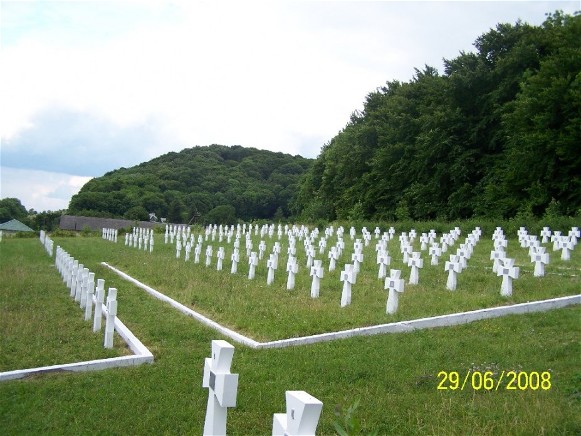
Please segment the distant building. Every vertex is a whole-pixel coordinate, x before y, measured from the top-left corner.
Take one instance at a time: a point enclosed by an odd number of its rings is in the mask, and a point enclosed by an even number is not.
[[[26,232],[33,232],[35,231],[21,222],[15,219],[10,220],[10,221],[0,224],[0,230],[7,233]]]
[[[154,228],[157,224],[154,222],[107,218],[64,215],[61,218],[59,227],[63,230],[68,230],[81,231],[86,228],[87,228],[93,231],[100,231],[104,228],[110,228],[115,229],[128,228],[136,226],[144,228]]]

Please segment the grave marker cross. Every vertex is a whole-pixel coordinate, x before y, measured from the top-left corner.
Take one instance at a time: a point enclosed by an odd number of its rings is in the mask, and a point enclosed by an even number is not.
[[[298,436],[315,435],[316,430],[322,409],[323,403],[316,398],[304,391],[286,391],[286,413],[274,414],[273,419],[273,428],[272,432],[273,436]]]
[[[203,379],[202,387],[209,388],[207,407],[203,435],[226,435],[227,407],[236,407],[236,402],[238,382],[238,374],[231,374],[230,369],[233,357],[234,347],[224,340],[212,340],[212,357],[205,360]]]

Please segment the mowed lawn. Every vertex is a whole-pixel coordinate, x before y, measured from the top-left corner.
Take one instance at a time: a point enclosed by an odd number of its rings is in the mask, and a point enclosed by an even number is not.
[[[284,411],[284,391],[304,389],[324,403],[318,434],[334,434],[333,420],[358,398],[361,402],[356,414],[365,431],[377,430],[381,434],[578,434],[581,430],[581,310],[578,306],[536,314],[512,316],[455,327],[351,339],[277,350],[254,350],[236,344],[232,370],[240,375],[237,407],[228,412],[228,433],[244,435],[270,434],[273,414]],[[96,238],[74,238],[55,241],[90,268],[111,287],[119,289],[119,317],[154,354],[156,361],[152,365],[76,374],[51,374],[0,384],[0,427],[5,434],[71,434],[94,433],[119,434],[201,434],[208,392],[201,387],[204,357],[209,357],[211,340],[224,338],[117,277],[99,264],[105,260],[140,277],[135,258],[143,267],[145,282],[159,289],[168,278],[174,282],[168,288],[180,289],[180,267],[186,263],[171,259],[169,247],[165,256],[162,241],[156,241],[159,256],[146,260],[145,254]],[[13,303],[25,308],[46,291],[44,282],[54,270],[54,298],[45,304],[53,310],[59,305],[70,306],[70,313],[59,318],[72,320],[55,326],[53,317],[32,318],[35,327],[22,330],[23,341],[35,331],[58,330],[77,346],[57,352],[66,361],[74,361],[77,348],[94,348],[95,358],[103,351],[101,337],[88,346],[86,338],[78,338],[72,333],[85,328],[89,337],[94,337],[89,325],[83,322],[81,311],[68,295],[65,285],[58,293],[60,278],[38,240],[6,239],[0,243],[2,308]],[[462,377],[469,371],[491,371],[497,381],[503,371],[518,371],[526,373],[549,373],[550,386],[507,390],[505,381],[497,390],[473,389],[469,384],[462,390],[438,390],[438,385],[446,388],[441,372],[457,371]],[[13,361],[26,360],[34,347],[9,348],[5,333],[10,327],[1,314],[0,353]],[[238,321],[261,336],[269,337],[269,332],[254,327],[261,322]],[[229,269],[215,275],[205,271],[210,280],[229,276]],[[203,266],[186,265],[203,278]],[[385,320],[385,293],[381,289],[381,308]],[[21,271],[17,279],[6,279],[14,274],[15,262]],[[19,296],[36,289],[38,294],[18,300]],[[275,336],[289,333],[285,326],[277,331]],[[268,290],[282,295],[285,287]],[[34,280],[39,270],[47,270],[38,280]],[[574,293],[574,283],[567,293]],[[219,290],[220,281],[212,285]]]

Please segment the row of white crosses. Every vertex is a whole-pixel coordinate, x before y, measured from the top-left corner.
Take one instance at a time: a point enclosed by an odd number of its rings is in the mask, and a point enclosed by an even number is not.
[[[520,268],[515,266],[515,260],[511,258],[506,257],[506,250],[508,243],[501,228],[497,227],[494,232],[492,238],[494,245],[494,249],[491,253],[490,257],[493,262],[493,270],[499,277],[502,276],[502,281],[500,294],[506,297],[510,297],[512,294],[512,279],[518,279],[520,271]]]
[[[148,247],[150,253],[152,252],[155,244],[154,239],[154,233],[153,229],[144,228],[138,227],[134,227],[130,233],[129,232],[125,234],[125,246],[133,247],[141,250],[148,251]]]
[[[312,278],[311,289],[311,297],[318,298],[320,289],[320,280],[325,276],[322,261],[314,259],[316,252],[313,242],[318,236],[318,228],[310,232],[306,226],[289,228],[288,224],[285,228],[289,240],[287,270],[287,290],[293,289],[299,268],[296,258],[296,240],[304,240],[304,247],[307,260],[306,266]],[[363,260],[362,248],[372,240],[372,234],[364,227],[362,231],[363,239],[356,239],[354,245],[354,252],[351,257],[353,264],[347,264],[340,278],[343,283],[343,290],[341,300],[342,307],[351,303],[351,285],[355,284],[360,265]],[[423,267],[423,261],[420,257],[420,253],[413,253],[409,248],[418,234],[412,229],[408,235],[404,233],[400,238],[404,259],[411,268],[410,284],[417,284],[419,280],[419,269]],[[249,266],[248,279],[254,279],[259,260],[263,260],[266,249],[265,241],[261,240],[258,246],[258,253],[253,251],[251,236],[254,227],[250,225],[245,236],[245,245]],[[240,230],[246,230],[238,225],[234,235],[234,226],[224,229],[215,225],[205,228],[206,239],[218,231],[218,235],[235,236],[231,273],[237,273],[237,265],[240,260]],[[393,238],[395,231],[393,227],[382,235],[376,247],[380,267],[378,278],[385,278],[386,267],[390,261],[386,245],[389,240]],[[329,271],[335,270],[337,260],[346,246],[342,238],[344,228],[338,227],[337,232],[337,244],[329,249]],[[278,255],[281,251],[280,242],[275,242],[272,253],[266,261],[267,271],[267,285],[273,284],[274,274],[278,267]],[[456,228],[449,233],[442,236],[441,241],[444,247],[453,245],[460,233],[460,228]],[[324,253],[327,237],[332,236],[335,230],[332,226],[325,229],[325,236],[318,241],[319,253]],[[432,229],[429,234],[421,234],[422,245],[436,244],[436,233]],[[261,227],[260,233],[261,237],[267,235],[272,236],[274,232],[274,225]],[[199,256],[204,238],[200,234],[196,248],[195,264],[199,262]],[[217,269],[221,269],[221,262],[225,257],[223,247],[219,247]],[[206,250],[206,267],[211,265],[212,249],[209,245]],[[351,228],[349,233],[352,237],[356,236],[355,228]],[[378,240],[381,233],[377,227],[374,234]],[[178,242],[176,258],[179,256],[180,247]],[[254,226],[255,235],[258,235],[258,226]],[[277,233],[281,233],[282,229],[280,225]],[[192,243],[196,237],[191,234]],[[186,250],[186,261],[189,258]],[[180,232],[185,235],[186,230]]]
[[[53,248],[54,244],[52,239],[48,236],[44,230],[40,230],[40,236],[39,238],[45,249],[48,255],[51,257],[53,256]],[[1,234],[0,236],[0,241],[1,239]]]
[[[317,253],[322,254],[328,249],[329,271],[333,271],[345,248],[345,243],[342,238],[344,230],[341,226],[335,230],[332,226],[326,228],[320,239],[318,229],[310,230],[305,226],[298,227],[285,225],[284,230],[280,224],[276,233],[279,239],[282,233],[288,236],[287,290],[294,289],[296,275],[299,271],[299,265],[296,258],[297,241],[303,241],[307,269],[312,277],[311,296],[316,299],[319,295],[321,278],[325,275],[322,262],[315,259]],[[278,265],[278,255],[281,251],[280,242],[275,242],[272,255],[266,254],[266,242],[261,238],[257,251],[253,251],[252,235],[272,238],[277,228],[273,225],[255,226],[249,225],[247,229],[244,225],[225,227],[213,225],[205,228],[205,238],[200,234],[196,248],[198,258],[203,242],[213,237],[234,239],[234,249],[231,256],[232,264],[231,273],[235,275],[242,252],[246,254],[249,266],[248,279],[254,279],[257,268],[261,261],[266,263],[267,271],[267,284],[272,284]],[[460,237],[461,230],[457,227],[438,238],[435,230],[419,235],[420,251],[414,253],[412,245],[418,234],[413,228],[408,234],[402,233],[400,237],[400,248],[405,264],[410,267],[409,285],[419,284],[419,272],[423,265],[422,252],[427,250],[433,265],[437,265],[440,256],[454,246]],[[346,265],[340,276],[343,286],[341,307],[351,304],[352,286],[355,285],[360,265],[363,261],[362,247],[369,244],[373,235],[363,227],[361,239],[355,239],[357,232],[352,227],[348,233],[354,240],[354,251],[351,256],[352,263]],[[447,289],[456,290],[458,276],[466,267],[473,250],[481,235],[481,230],[477,226],[445,264],[443,269],[448,272]],[[514,269],[514,261],[506,260],[505,248],[507,243],[502,234],[502,238],[493,237],[497,254],[491,254],[491,259],[496,256],[493,267],[494,272],[500,276],[506,273],[501,288],[503,294],[511,293],[511,281],[518,276],[518,269]],[[392,227],[382,235],[377,227],[374,232],[376,240],[377,262],[379,267],[378,278],[382,279],[386,276],[391,259],[387,250],[387,243],[394,237],[395,231]],[[221,269],[221,263],[225,256],[222,246],[218,252],[217,269]],[[336,244],[328,248],[326,240],[336,232],[337,238]],[[212,248],[206,248],[206,266],[211,265]],[[182,228],[181,235],[188,235],[187,231]],[[503,267],[499,274],[499,266]],[[199,259],[193,261],[198,264]],[[494,233],[499,236],[498,230]],[[195,239],[192,233],[191,240]]]
[[[102,228],[102,239],[117,243],[118,234],[118,230],[117,229],[107,228]]]
[[[55,264],[57,269],[61,275],[63,281],[70,290],[70,297],[76,301],[84,311],[84,320],[89,321],[93,318],[93,331],[98,333],[101,329],[101,324],[103,313],[105,292],[103,279],[98,279],[95,287],[95,274],[91,272],[71,256],[59,246],[57,246],[55,257]],[[115,318],[117,314],[117,288],[109,288],[107,296],[105,311],[106,321],[104,339],[104,348],[113,348],[113,339]],[[93,304],[95,308],[93,317]]]
[[[205,359],[202,387],[208,388],[208,398],[203,435],[214,436],[226,435],[227,421],[227,409],[236,407],[239,375],[231,373],[231,367],[234,351],[234,347],[225,340],[212,340],[211,345],[212,356]],[[323,403],[304,391],[286,391],[286,413],[274,414],[272,431],[272,435],[289,436],[296,436],[315,435],[316,430],[322,409]]]

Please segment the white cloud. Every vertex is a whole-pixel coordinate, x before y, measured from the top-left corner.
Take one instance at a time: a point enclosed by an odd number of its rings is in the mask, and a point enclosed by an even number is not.
[[[440,69],[442,57],[453,58],[462,50],[471,50],[474,39],[499,22],[513,22],[520,18],[540,25],[545,13],[560,8],[572,13],[579,3],[527,1],[511,2],[326,2],[195,1],[189,2],[3,2],[0,83],[0,119],[3,154],[11,165],[93,176],[123,166],[130,166],[172,150],[214,143],[255,147],[316,157],[320,147],[344,127],[353,111],[361,108],[366,95],[389,80],[409,81],[415,67],[422,68],[426,63]],[[93,165],[93,172],[88,171],[85,164]]]
[[[33,209],[39,212],[50,210],[59,210],[67,208],[71,197],[79,191],[81,187],[91,179],[90,177],[74,176],[66,174],[24,169],[16,169],[2,166],[0,169],[0,185],[1,187],[0,198],[18,198],[27,209]]]

